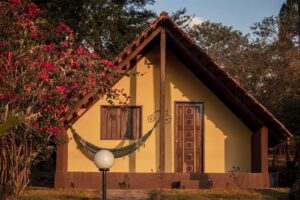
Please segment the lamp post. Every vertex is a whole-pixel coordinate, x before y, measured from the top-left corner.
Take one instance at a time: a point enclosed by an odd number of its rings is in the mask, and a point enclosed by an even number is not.
[[[102,171],[102,200],[106,200],[106,174],[108,170],[109,172],[109,168],[113,165],[114,161],[114,156],[110,151],[106,150],[101,150],[97,152],[94,157],[94,164],[98,167],[99,171]]]

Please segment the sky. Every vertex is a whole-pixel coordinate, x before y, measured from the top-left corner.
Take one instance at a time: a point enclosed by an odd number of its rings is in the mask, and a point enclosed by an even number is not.
[[[232,26],[234,29],[239,30],[246,34],[251,32],[249,27],[255,23],[261,21],[265,17],[267,17],[278,14],[282,3],[286,0],[156,0],[156,4],[149,6],[149,8],[155,10],[159,15],[162,11],[166,11],[170,14],[177,10],[186,7],[189,15],[195,15],[196,17],[195,21],[209,20],[213,22],[217,22],[227,26]]]

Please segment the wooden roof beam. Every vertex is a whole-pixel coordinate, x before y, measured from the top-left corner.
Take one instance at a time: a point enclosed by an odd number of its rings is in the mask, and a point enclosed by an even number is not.
[[[211,72],[206,68],[211,67],[215,67],[214,66],[210,66],[211,64],[212,63],[207,62],[203,59],[196,58],[199,56],[194,56],[194,54],[190,53],[184,53],[190,51],[187,46],[182,45],[182,43],[176,40],[176,38],[170,31],[166,30],[168,34],[168,36],[172,38],[172,42],[173,40],[179,48],[183,49],[182,53],[184,54],[188,54],[190,55],[185,55],[185,57],[188,57],[190,61],[194,63],[195,66],[201,66],[201,69],[197,68],[198,69],[198,73],[202,73],[201,74],[205,73],[205,76],[202,75],[202,79],[205,78],[207,83],[208,81],[211,88],[212,86],[216,92],[219,93],[219,98],[222,97],[222,99],[227,96],[230,101],[226,100],[227,104],[231,104],[230,108],[231,107],[235,107],[232,105],[235,104],[239,106],[240,107],[244,108],[244,113],[249,116],[251,116],[250,119],[255,119],[255,116],[250,112],[248,108],[247,108],[240,102],[235,99],[237,98],[233,96],[229,90],[228,92],[228,88],[225,87],[224,84],[220,83],[220,80],[215,77],[215,74],[211,74]],[[245,118],[249,118],[245,116],[241,118],[243,118],[244,123],[246,123],[244,120]],[[244,114],[242,113],[240,109],[239,113],[243,115],[246,115]],[[259,124],[263,126],[263,124],[260,120]],[[252,130],[257,129],[255,128],[251,127]],[[254,123],[252,121],[252,127]]]

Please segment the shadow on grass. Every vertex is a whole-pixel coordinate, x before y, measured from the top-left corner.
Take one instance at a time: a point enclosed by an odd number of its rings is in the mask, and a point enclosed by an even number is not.
[[[256,193],[258,193],[264,196],[269,199],[286,200],[290,199],[288,198],[288,194],[287,189],[275,189],[277,190],[273,189],[253,189],[252,191]]]
[[[81,197],[77,195],[61,195],[57,196],[55,195],[47,196],[43,196],[27,195],[29,196],[24,196],[19,199],[22,200],[98,200],[101,198],[99,197],[100,198],[92,197],[82,197],[81,195]]]
[[[287,189],[265,189],[261,190],[257,189],[247,190],[221,190],[215,189],[217,190],[173,190],[161,191],[160,194],[161,200],[226,200],[228,199],[241,200],[288,200],[288,196]]]

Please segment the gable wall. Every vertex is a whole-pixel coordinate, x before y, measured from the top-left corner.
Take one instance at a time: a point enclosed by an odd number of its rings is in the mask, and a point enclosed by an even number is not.
[[[174,101],[192,101],[204,103],[204,172],[228,172],[234,166],[239,166],[243,172],[251,172],[251,131],[198,79],[173,55],[171,51],[168,51],[166,65],[166,108],[172,120],[165,125],[166,163],[165,161],[166,172],[174,172],[174,125],[173,121],[174,117]],[[152,127],[153,122],[149,123],[147,119],[153,112],[159,110],[159,60],[160,54],[158,48],[155,48],[139,61],[133,71],[138,71],[142,75],[130,77],[124,77],[116,84],[116,88],[123,88],[131,97],[131,104],[143,105],[143,126],[142,134],[146,132]],[[158,127],[156,129],[146,143],[140,150],[126,157],[117,159],[111,170],[113,172],[156,172],[159,164],[159,142]],[[124,142],[108,140],[100,141],[100,106],[107,104],[104,99],[100,100],[75,123],[74,127],[81,136],[96,145],[111,148],[122,145],[127,145],[129,141]],[[68,171],[98,171],[92,161],[88,160],[76,147],[74,140],[70,140],[68,147]],[[68,135],[72,137],[69,130]]]

